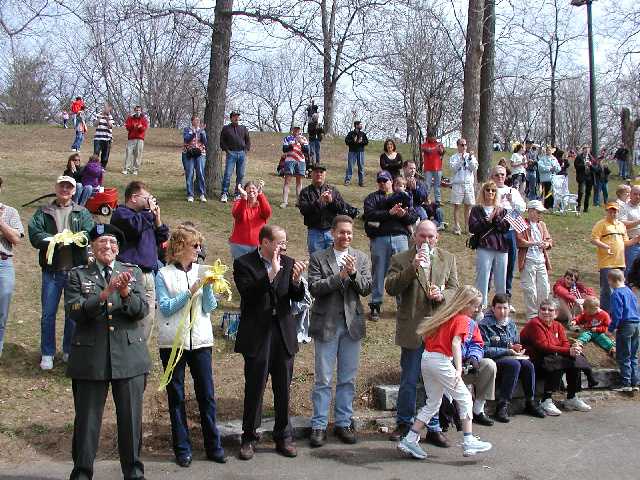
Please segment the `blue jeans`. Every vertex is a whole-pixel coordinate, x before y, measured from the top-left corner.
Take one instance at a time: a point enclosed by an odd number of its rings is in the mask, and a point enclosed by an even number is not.
[[[71,149],[79,150],[84,139],[84,133],[78,130],[75,131],[75,136],[74,141],[71,147]]]
[[[309,161],[313,164],[319,164],[321,159],[320,148],[320,141],[318,140],[311,140],[309,143],[310,154],[311,160]]]
[[[56,351],[56,318],[59,302],[67,282],[68,272],[54,272],[43,270],[42,275],[41,306],[42,304],[41,331],[41,355],[54,356]],[[65,310],[65,318],[63,338],[63,353],[70,353],[71,341],[75,327],[75,322],[69,318]]]
[[[76,190],[73,196],[73,201],[79,205],[84,206],[93,193],[93,186],[89,185],[84,185],[80,183],[76,183]]]
[[[638,370],[638,350],[640,342],[640,323],[623,322],[618,328],[616,334],[616,357],[619,367],[623,385],[628,386],[635,386],[640,385],[640,376]]]
[[[604,268],[599,270],[600,296],[600,305],[601,309],[606,311],[607,313],[611,314],[610,308],[610,304],[611,290],[608,283],[607,276],[611,268]]]
[[[196,179],[195,190],[197,195],[204,195],[206,191],[205,184],[204,173],[206,158],[205,154],[196,158],[194,157],[188,157],[184,151],[182,154],[182,162],[185,173],[187,197],[194,197],[194,170]]]
[[[599,181],[594,184],[594,195],[593,200],[594,206],[600,206],[600,193],[602,193],[603,202],[606,204],[608,201],[608,182]]]
[[[425,181],[427,189],[427,196],[428,198],[433,182],[434,199],[437,203],[441,203],[441,185],[442,171],[424,171]]]
[[[226,161],[222,184],[222,194],[228,194],[231,177],[235,167],[236,176],[236,180],[234,188],[234,192],[236,192],[237,185],[243,183],[245,173],[246,153],[243,151],[229,151],[226,155]]]
[[[309,228],[308,230],[307,243],[308,251],[310,255],[317,251],[323,250],[333,245],[334,241],[330,229],[325,230],[319,229]]]
[[[181,458],[192,454],[192,450],[185,406],[185,393],[184,388],[185,368],[188,364],[192,376],[195,393],[199,409],[205,451],[208,457],[222,457],[224,453],[221,443],[221,438],[216,423],[216,403],[214,395],[214,387],[212,367],[212,354],[211,347],[204,347],[193,350],[184,350],[182,356],[175,367],[170,383],[166,387],[171,425],[173,447],[176,458]],[[161,361],[165,370],[169,360],[171,349],[159,349]]]
[[[353,173],[353,164],[356,163],[358,170],[358,181],[359,185],[362,185],[364,181],[365,165],[365,156],[364,151],[358,152],[352,152],[348,152],[346,173],[345,174],[345,182],[351,180]]]
[[[482,301],[484,306],[489,305],[488,291],[489,293],[489,283],[491,274],[493,271],[493,280],[495,289],[495,293],[506,293],[507,256],[507,252],[501,252],[484,248],[478,248],[476,251],[476,279],[475,286],[481,293],[483,297]]]
[[[515,230],[511,229],[504,235],[508,245],[508,257],[506,275],[506,294],[511,298],[512,290],[512,285],[515,265],[517,260],[517,252],[516,235]]]
[[[617,160],[619,171],[619,176],[622,178],[627,178],[628,174],[627,169],[627,162],[622,160]]]
[[[526,196],[527,200],[534,200],[538,199],[538,184],[536,172],[527,171],[526,176]]]
[[[231,255],[234,260],[242,256],[255,250],[257,247],[255,246],[239,244],[230,242],[229,244],[230,248]]]
[[[352,405],[355,392],[355,379],[358,369],[361,341],[355,341],[350,337],[344,318],[337,325],[336,333],[334,338],[325,342],[315,340],[315,381],[311,397],[313,405],[313,413],[311,424],[311,429],[326,429],[331,401],[332,379],[337,360],[337,374],[334,413],[335,425],[339,427],[347,427],[351,425],[353,413]]]
[[[370,249],[372,264],[372,292],[370,300],[370,304],[381,305],[383,300],[385,276],[390,265],[390,259],[394,254],[408,250],[408,237],[405,235],[388,235],[370,239]]]
[[[3,349],[5,329],[8,319],[9,309],[12,298],[15,285],[15,272],[12,259],[9,258],[5,260],[0,260],[0,355]]]
[[[640,254],[640,244],[635,244],[625,248],[625,266],[626,264],[625,273],[625,277],[631,269],[632,265],[634,261]]]
[[[418,380],[421,373],[421,358],[425,347],[421,346],[416,349],[401,348],[400,367],[401,365],[401,376],[397,402],[397,411],[396,424],[412,425],[414,419],[416,408],[416,393]]]

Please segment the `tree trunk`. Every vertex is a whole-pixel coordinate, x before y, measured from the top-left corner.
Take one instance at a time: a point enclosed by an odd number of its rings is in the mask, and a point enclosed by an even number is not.
[[[482,38],[484,47],[480,77],[480,103],[478,159],[479,164],[478,175],[478,181],[484,181],[488,177],[488,173],[492,165],[493,153],[494,120],[493,107],[495,79],[495,0],[485,0]]]
[[[556,146],[556,93],[555,66],[552,66],[551,71],[550,99],[550,145]]]
[[[467,139],[468,151],[477,153],[479,134],[478,128],[480,119],[480,75],[483,51],[482,38],[483,32],[484,0],[469,0],[465,63],[464,70],[464,91],[462,115],[462,136]]]
[[[628,159],[628,168],[630,177],[634,179],[634,174],[633,170],[635,154],[634,155],[635,134],[638,128],[640,128],[640,118],[636,118],[633,122],[631,119],[631,114],[629,108],[623,107],[621,111],[621,130],[622,144],[629,150]]]
[[[233,0],[216,0],[214,26],[213,24],[209,75],[207,89],[207,102],[205,110],[205,120],[208,139],[207,157],[205,171],[205,179],[208,196],[213,196],[221,191],[222,166],[222,153],[219,146],[219,137],[224,123],[226,91],[228,80],[230,56],[230,45],[232,33],[232,18]]]
[[[335,88],[329,79],[328,83],[325,79],[323,89],[324,97],[323,101],[324,109],[323,116],[324,114],[324,128],[326,134],[334,134],[334,128],[335,98]]]

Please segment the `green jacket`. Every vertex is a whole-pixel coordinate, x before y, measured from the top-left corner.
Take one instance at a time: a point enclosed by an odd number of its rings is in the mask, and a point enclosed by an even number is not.
[[[62,231],[56,223],[53,213],[55,207],[54,202],[38,208],[30,220],[28,226],[29,240],[33,247],[39,250],[39,265],[43,270],[59,271],[56,252],[58,252],[60,247],[56,246],[54,253],[52,265],[48,265],[46,259],[46,254],[49,242],[44,239]],[[73,203],[70,219],[71,232],[76,233],[82,231],[89,232],[93,227],[95,222],[90,212],[84,207]],[[71,247],[74,266],[86,265],[87,261],[87,247],[80,248],[74,244]]]
[[[141,270],[135,265],[115,261],[112,276],[129,269],[135,276],[135,280],[130,283],[130,295],[123,300],[117,291],[111,295],[106,302],[100,302],[99,295],[106,288],[107,284],[96,263],[71,269],[65,291],[65,306],[67,314],[77,323],[72,341],[67,373],[70,378],[84,380],[104,380],[128,378],[148,373],[150,369],[150,359],[141,322],[148,312],[149,306],[145,298],[144,282]]]

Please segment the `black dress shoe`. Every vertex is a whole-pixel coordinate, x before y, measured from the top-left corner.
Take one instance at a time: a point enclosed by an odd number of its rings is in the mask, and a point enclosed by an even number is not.
[[[443,432],[429,431],[428,429],[426,436],[426,442],[441,448],[446,448],[451,447],[444,433]]]
[[[220,464],[226,464],[227,462],[227,457],[226,457],[223,452],[222,454],[216,455],[207,455],[207,459],[210,461]]]
[[[176,460],[177,465],[184,468],[190,467],[190,466],[192,462],[192,457],[191,455],[187,455],[185,456],[177,457]]]
[[[496,421],[503,423],[509,423],[510,420],[508,411],[509,407],[509,402],[503,401],[498,403],[494,417]]]
[[[322,429],[312,429],[310,440],[310,447],[315,448],[322,447],[326,442],[327,437],[326,430]]]
[[[538,418],[545,418],[546,415],[539,402],[532,400],[527,400],[525,407],[525,413],[531,416]]]
[[[357,443],[357,439],[355,431],[353,424],[347,427],[340,427],[336,426],[334,429],[334,435],[340,439],[343,443],[348,444],[353,444]]]
[[[288,439],[277,440],[275,449],[279,453],[284,456],[289,458],[293,458],[297,456],[297,450],[295,444],[291,438],[286,438]]]
[[[473,414],[473,423],[474,423],[485,426],[492,426],[494,425],[494,421],[489,418],[483,411],[482,413],[478,414],[479,415]]]
[[[242,443],[240,449],[239,453],[238,458],[242,460],[248,460],[252,459],[255,453],[255,442],[250,441],[248,442]]]
[[[398,424],[393,432],[390,433],[389,440],[392,441],[397,442],[399,441],[407,435],[411,427],[410,425],[406,424]]]

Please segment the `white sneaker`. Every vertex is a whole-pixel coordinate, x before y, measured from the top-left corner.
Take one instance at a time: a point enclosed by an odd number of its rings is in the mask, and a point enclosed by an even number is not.
[[[284,203],[284,202],[282,203],[278,206],[282,209],[284,209],[288,207],[288,203]]]
[[[190,203],[194,202],[194,197],[190,196],[188,197],[187,198],[187,202],[191,202]]]
[[[68,363],[69,359],[69,353],[63,353],[62,358],[62,360],[64,363]]]
[[[476,455],[478,453],[485,452],[491,449],[492,445],[491,443],[482,441],[478,438],[472,435],[468,436],[465,436],[462,446],[463,448],[463,456],[467,457]]]
[[[571,399],[567,399],[564,403],[564,408],[567,410],[573,410],[583,412],[587,412],[591,410],[591,407],[587,403],[580,399],[577,396]]]
[[[122,174],[127,175],[129,173],[128,170],[124,169],[121,171]]]
[[[462,234],[461,230],[459,226],[455,226],[452,232],[455,235],[460,235]]]
[[[397,449],[403,452],[412,456],[417,459],[427,459],[427,453],[419,446],[419,442],[412,442],[408,440],[406,436],[397,444]]]
[[[40,367],[42,370],[50,370],[53,368],[54,358],[53,356],[45,355],[44,354],[41,358]]]
[[[223,203],[227,203],[228,199],[228,197],[227,193],[223,193],[220,198],[220,201]]]
[[[138,175],[138,171],[136,170],[134,170],[133,173],[133,175]]]
[[[541,403],[541,406],[547,416],[557,416],[561,415],[561,412],[556,406],[551,398],[548,398]]]
[[[208,202],[207,201],[207,199],[203,193],[201,196],[200,194],[199,200],[204,203]]]

